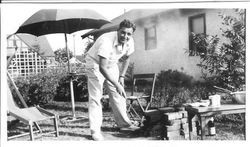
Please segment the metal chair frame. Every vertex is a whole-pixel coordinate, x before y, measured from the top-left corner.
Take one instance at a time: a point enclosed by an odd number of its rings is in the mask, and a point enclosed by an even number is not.
[[[11,136],[7,138],[8,140],[27,135],[30,135],[30,140],[34,140],[34,133],[38,133],[38,132],[42,133],[42,131],[40,127],[37,122],[50,119],[53,119],[54,123],[55,131],[47,132],[50,133],[55,133],[56,138],[57,137],[59,136],[58,127],[58,115],[52,113],[38,106],[34,107],[28,107],[24,100],[15,83],[9,73],[7,71],[7,76],[10,82],[14,88],[15,92],[16,92],[21,103],[24,107],[22,109],[17,106],[16,105],[15,103],[11,92],[10,87],[7,87],[7,93],[8,91],[7,97],[8,107],[12,107],[10,108],[12,109],[8,108],[7,113],[8,116],[12,116],[28,125],[29,127],[29,133],[25,133]],[[15,53],[8,58],[7,62],[7,66],[8,68],[10,64],[15,55]],[[37,114],[38,114],[44,118],[33,119],[35,118],[31,115],[33,112]],[[30,113],[32,113],[29,115],[22,114],[22,111],[26,111]],[[34,124],[37,130],[35,131],[33,131],[33,124]],[[16,52],[18,48],[16,46],[15,51]]]
[[[148,110],[151,104],[152,100],[154,96],[154,90],[155,86],[156,74],[154,73],[149,73],[145,74],[137,74],[133,75],[131,96],[129,96],[127,97],[128,103],[127,113],[131,116],[131,118],[135,121],[139,119],[139,123],[140,121],[141,125],[144,119],[144,115],[140,115],[135,109],[133,105],[136,103],[140,106],[140,109],[143,113]],[[151,88],[150,95],[146,95],[136,96],[134,95],[136,87],[136,82],[139,80],[143,80],[143,79],[147,80],[151,79],[152,83]],[[140,101],[141,99],[145,99],[147,103],[146,102],[146,106],[143,107],[143,106]]]
[[[34,133],[42,133],[42,131],[39,125],[38,126],[38,122],[51,119],[53,120],[55,131],[51,131],[47,133],[55,133],[56,138],[57,137],[59,136],[58,127],[58,116],[38,106],[34,107],[28,107],[20,93],[16,86],[14,82],[8,73],[7,74],[11,84],[15,87],[14,88],[18,95],[18,97],[24,108],[19,108],[14,101],[12,93],[9,87],[7,87],[7,100],[8,106],[7,115],[12,116],[17,119],[21,121],[29,126],[29,133],[24,133],[16,135],[10,136],[7,138],[8,140],[24,136],[29,135],[30,135],[30,140],[33,141],[34,139]],[[35,131],[33,130],[33,126],[34,124],[37,130]]]

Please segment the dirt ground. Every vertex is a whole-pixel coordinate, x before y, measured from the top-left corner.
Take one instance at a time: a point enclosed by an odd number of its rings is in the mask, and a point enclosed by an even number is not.
[[[38,141],[47,140],[45,141],[52,140],[59,140],[86,141],[91,141],[92,139],[90,135],[88,119],[86,118],[80,118],[80,117],[76,120],[66,120],[66,118],[70,118],[72,117],[68,117],[64,118],[61,118],[60,122],[59,123],[59,137],[55,137],[55,135],[53,134],[48,134],[45,132],[52,131],[53,129],[52,122],[48,121],[44,123],[39,123],[39,126],[44,130],[45,130],[43,135],[39,134],[35,134],[35,140],[40,140]],[[114,122],[112,118],[105,117],[103,122],[102,133],[106,141],[107,140],[157,140],[157,138],[149,137],[142,136],[140,131],[121,131],[117,128],[116,127]],[[17,134],[21,132],[27,132],[28,128],[23,123],[19,122],[17,123],[11,127],[11,132],[10,130],[9,135],[12,134]],[[24,136],[26,137],[22,137],[14,139],[12,140],[29,140],[29,136]]]
[[[47,121],[38,123],[40,127],[45,133],[42,135],[38,133],[35,136],[35,140],[62,140],[85,141],[92,140],[89,129],[89,124],[86,103],[76,103],[76,120],[72,120],[72,116],[71,107],[70,103],[59,102],[55,105],[46,105],[46,109],[54,113],[59,115],[59,120],[58,124],[59,130],[59,137],[54,137],[54,134],[47,134],[46,132],[54,130],[52,121]],[[102,133],[106,141],[107,140],[155,140],[158,138],[150,137],[141,136],[142,132],[140,131],[121,131],[117,128],[114,120],[113,115],[109,110],[103,110],[103,118]],[[8,131],[8,136],[12,136],[12,135],[21,133],[28,132],[28,127],[21,122],[13,121],[15,119],[9,116]],[[29,140],[29,136],[25,136],[19,138],[11,139],[14,140]]]
[[[75,107],[76,115],[78,119],[73,121],[70,119],[72,115],[72,110],[70,102],[64,103],[66,102],[57,102],[46,106],[46,109],[54,113],[59,115],[60,120],[59,121],[59,137],[57,137],[53,134],[44,134],[46,135],[36,134],[35,136],[35,140],[40,141],[51,141],[55,140],[60,141],[70,141],[68,140],[77,141],[92,141],[90,134],[89,128],[87,102],[77,102]],[[145,130],[141,130],[133,132],[131,131],[121,131],[117,129],[112,113],[108,110],[103,110],[103,119],[102,132],[104,137],[106,141],[119,140],[131,141],[138,140],[160,140],[158,136],[149,137],[145,134]],[[236,126],[230,123],[226,124],[216,123],[217,132],[217,136],[208,136],[204,139],[209,140],[244,140],[244,137],[242,127]],[[28,126],[20,122],[13,121],[12,122],[13,118],[9,117],[8,128],[8,136],[21,133],[28,131]],[[46,121],[38,124],[45,133],[54,129],[52,121]],[[24,141],[29,140],[29,136],[19,137],[21,138],[12,139],[12,141],[20,140]]]

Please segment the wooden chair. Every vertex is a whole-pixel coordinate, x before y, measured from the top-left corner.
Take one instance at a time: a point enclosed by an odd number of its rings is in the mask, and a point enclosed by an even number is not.
[[[151,73],[147,74],[136,74],[133,76],[132,85],[132,89],[131,96],[129,96],[127,97],[128,105],[127,112],[131,117],[134,121],[139,121],[142,125],[142,122],[144,119],[143,113],[148,110],[151,104],[153,98],[155,83],[156,78],[156,74],[154,73]],[[135,106],[138,106],[139,104],[139,110],[141,113],[138,112],[138,109],[136,110]],[[148,87],[148,91],[145,91],[146,87]],[[144,100],[144,105],[142,101],[142,100]],[[144,88],[144,92],[143,90]]]
[[[57,123],[58,116],[38,106],[34,107],[28,107],[21,96],[19,98],[21,102],[24,106],[24,108],[19,108],[14,101],[12,93],[8,85],[7,90],[7,114],[21,121],[29,126],[29,133],[26,133],[15,135],[8,137],[8,140],[15,138],[20,137],[27,135],[30,135],[30,139],[33,140],[34,140],[34,136],[33,134],[38,132],[42,133],[42,131],[38,124],[38,122],[44,121],[50,119],[51,119],[54,121],[54,125],[55,131],[47,132],[50,133],[55,133],[56,138],[57,137],[59,136],[58,129],[58,121]],[[33,126],[34,124],[37,129],[36,131],[33,131]],[[20,94],[17,90],[16,87],[15,89],[17,92],[18,96],[20,96]],[[12,80],[13,79],[10,79],[12,84],[14,84]],[[8,73],[8,77],[10,78],[9,75]]]

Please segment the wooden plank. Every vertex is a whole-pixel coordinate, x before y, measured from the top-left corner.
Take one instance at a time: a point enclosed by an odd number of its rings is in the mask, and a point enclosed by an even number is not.
[[[164,113],[165,120],[173,120],[177,119],[186,118],[188,117],[187,111],[178,111],[180,112],[176,112]]]
[[[175,110],[175,108],[173,107],[164,107],[162,108],[158,108],[159,111],[164,114],[165,113],[174,112]]]
[[[182,113],[177,112],[174,112],[170,113],[164,113],[164,116],[166,120],[173,120],[182,118],[183,114],[182,116]]]
[[[206,107],[193,107],[189,106],[185,107],[186,110],[192,112],[197,113],[212,112],[230,111],[231,111],[231,109],[233,114],[233,111],[240,110],[241,110],[242,113],[246,112],[245,111],[246,106],[245,105],[233,104],[224,104],[219,107],[214,107],[210,106]]]
[[[206,116],[222,115],[232,114],[245,113],[245,109],[236,109],[238,110],[233,109],[231,110],[225,110],[221,111],[209,112],[200,113],[200,114],[202,117],[204,116],[208,117]]]

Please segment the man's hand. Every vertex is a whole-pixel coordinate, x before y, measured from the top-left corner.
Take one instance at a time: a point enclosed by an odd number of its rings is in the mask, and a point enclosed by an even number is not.
[[[100,71],[104,77],[114,85],[115,85],[116,89],[119,94],[125,98],[126,98],[126,94],[123,86],[124,84],[124,80],[120,80],[120,78],[118,82],[117,79],[112,76],[113,75],[110,70],[108,60],[105,58],[101,56],[99,56],[100,58],[99,65]]]
[[[126,98],[126,94],[124,88],[121,84],[117,84],[119,85],[116,87],[118,93],[125,98]]]
[[[119,82],[124,88],[124,77],[120,76],[119,78]]]

